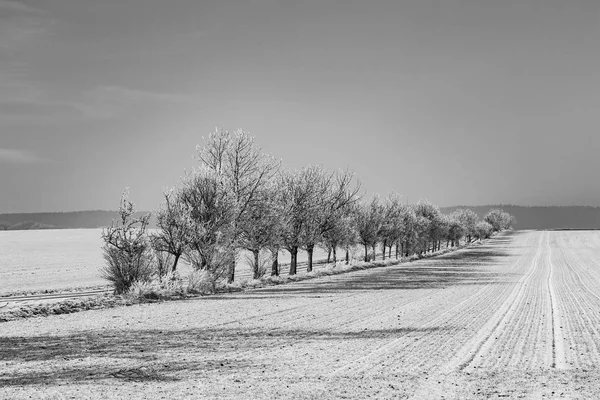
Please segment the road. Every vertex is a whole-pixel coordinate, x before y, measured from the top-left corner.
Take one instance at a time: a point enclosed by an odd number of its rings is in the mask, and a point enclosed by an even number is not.
[[[369,398],[600,398],[600,233],[592,231],[521,231],[493,238],[488,243],[414,263],[357,272],[235,294],[212,296],[197,300],[144,305],[11,322],[0,324],[2,345],[0,349],[0,398],[36,398],[51,392],[64,397],[117,398]]]

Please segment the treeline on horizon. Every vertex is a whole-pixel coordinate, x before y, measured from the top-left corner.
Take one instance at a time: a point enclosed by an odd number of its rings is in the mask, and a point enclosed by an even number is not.
[[[333,254],[333,262],[337,262],[337,249],[345,253],[345,263],[349,264],[349,252],[357,247],[364,248],[364,261],[374,260],[379,249],[391,259],[393,248],[395,258],[418,256],[439,251],[445,246],[458,246],[461,240],[483,239],[512,226],[515,218],[500,209],[490,210],[481,221],[473,211],[462,209],[446,214],[428,201],[420,201],[416,204],[404,204],[400,195],[393,193],[384,198],[375,195],[370,200],[364,199],[361,184],[350,170],[329,171],[321,166],[310,165],[297,170],[285,170],[280,161],[264,153],[256,145],[253,137],[240,130],[233,132],[217,130],[197,150],[197,165],[181,182],[165,193],[162,205],[155,213],[158,231],[148,232],[150,214],[135,218],[135,207],[126,190],[121,200],[119,219],[102,232],[106,265],[102,275],[114,284],[116,292],[124,293],[138,281],[146,281],[156,274],[175,273],[181,258],[198,271],[206,272],[213,280],[224,279],[231,284],[234,280],[237,257],[245,250],[254,256],[248,260],[256,280],[267,272],[261,268],[260,254],[266,252],[272,265],[271,276],[279,276],[279,252],[285,249],[291,256],[288,275],[296,275],[299,249],[308,255],[307,273],[313,270],[313,255],[316,247]]]
[[[446,207],[440,207],[440,211],[445,214],[449,214],[458,209],[472,209],[481,220],[491,209],[499,208],[516,217],[516,222],[513,228],[517,230],[536,229],[600,229],[600,207],[590,206],[534,206],[500,205],[490,205],[470,206],[466,205]],[[114,219],[119,217],[118,211],[93,210],[89,211],[32,213],[12,213],[0,214],[0,231],[5,230],[61,229],[95,229],[108,227]],[[153,217],[149,223],[149,228],[155,228],[156,224]],[[138,217],[150,211],[140,211],[135,215]]]

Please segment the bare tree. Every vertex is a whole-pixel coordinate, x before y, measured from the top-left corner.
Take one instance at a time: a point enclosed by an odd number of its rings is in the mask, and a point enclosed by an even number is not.
[[[152,246],[158,252],[170,254],[173,256],[173,263],[170,267],[171,272],[175,272],[180,258],[185,252],[188,240],[191,234],[189,231],[191,224],[188,220],[189,216],[186,205],[180,198],[180,193],[176,188],[164,193],[164,201],[156,215],[157,226],[159,231],[151,236]]]
[[[378,236],[380,231],[383,220],[383,210],[379,199],[376,195],[369,203],[362,203],[356,208],[355,217],[355,224],[359,243],[364,246],[364,260],[369,261],[368,253],[369,247],[373,247],[374,251],[379,238]]]
[[[351,215],[347,213],[342,213],[339,218],[336,218],[332,228],[327,231],[323,234],[323,240],[322,245],[325,250],[333,252],[333,262],[337,263],[337,248],[343,248],[346,252],[346,262],[349,262],[349,248],[357,242],[357,235]]]
[[[344,210],[351,206],[359,200],[360,183],[355,181],[353,173],[349,170],[341,170],[334,173],[328,171],[319,166],[311,168],[312,177],[311,182],[311,189],[315,194],[314,201],[316,202],[313,212],[309,215],[304,227],[302,236],[303,248],[308,252],[308,264],[307,269],[310,273],[313,268],[313,255],[315,246],[324,240],[327,233],[334,229],[339,220],[344,214]]]
[[[458,209],[452,213],[460,222],[463,227],[464,231],[468,241],[470,242],[473,236],[475,236],[475,229],[478,219],[478,217],[476,213],[469,209]]]
[[[200,168],[195,170],[184,179],[178,198],[185,216],[181,220],[187,225],[181,229],[188,234],[186,240],[185,255],[188,261],[197,269],[206,269],[216,275],[222,275],[224,268],[229,266],[233,259],[229,245],[231,241],[232,229],[232,202],[229,191],[224,190],[224,184],[221,178],[215,171],[204,168]]]
[[[391,250],[394,245],[396,245],[396,259],[398,254],[398,242],[399,242],[404,230],[403,211],[403,206],[401,200],[401,196],[395,193],[391,193],[385,200],[383,211],[383,218],[379,235],[382,242],[383,256],[384,260],[386,256],[386,248],[388,251],[388,257],[391,257]]]
[[[513,216],[507,213],[500,209],[491,209],[484,217],[484,221],[488,222],[492,226],[494,231],[497,232],[507,229],[510,229],[516,220]]]
[[[211,170],[220,177],[222,184],[219,189],[227,192],[231,199],[231,226],[228,247],[235,250],[241,247],[240,240],[244,231],[248,229],[247,224],[252,220],[250,209],[257,200],[260,191],[273,178],[280,168],[280,162],[263,152],[256,144],[253,136],[241,130],[230,132],[218,129],[210,135],[203,147],[197,147],[197,158],[202,165]],[[235,260],[229,265],[228,281],[233,282],[235,275]]]
[[[493,232],[493,226],[487,222],[485,221],[481,221],[476,224],[475,231],[475,237],[480,240],[482,239],[489,238]]]
[[[422,248],[422,251],[436,250],[440,240],[444,237],[445,225],[442,215],[438,207],[426,200],[418,202],[415,206],[415,214],[428,220],[428,224],[422,223],[421,226],[427,225],[427,231],[420,232],[420,236]]]
[[[282,212],[282,243],[284,248],[291,253],[291,258],[289,274],[294,275],[297,271],[297,257],[299,248],[312,240],[306,232],[314,232],[313,227],[316,223],[315,215],[319,210],[321,202],[318,189],[321,185],[321,170],[319,167],[309,166],[299,171],[282,173],[279,182],[281,193],[280,199]],[[310,223],[312,227],[307,227]]]
[[[464,225],[462,224],[458,214],[453,213],[447,217],[446,215],[448,227],[447,239],[451,242],[452,247],[460,245],[460,239],[465,235],[466,229]]]
[[[263,188],[258,191],[255,200],[248,206],[246,215],[240,236],[240,246],[253,253],[253,271],[254,279],[260,278],[259,265],[259,257],[261,249],[270,249],[277,253],[281,234],[281,217],[277,203],[277,192],[274,182],[268,187]],[[275,273],[278,274],[278,268]]]

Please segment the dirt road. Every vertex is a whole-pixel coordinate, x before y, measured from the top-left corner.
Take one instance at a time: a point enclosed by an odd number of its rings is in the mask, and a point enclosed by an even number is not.
[[[494,238],[486,244],[415,263],[358,272],[236,294],[208,297],[201,299],[94,311],[0,324],[0,398],[222,398],[241,399],[268,398],[600,398],[600,232],[516,232]]]

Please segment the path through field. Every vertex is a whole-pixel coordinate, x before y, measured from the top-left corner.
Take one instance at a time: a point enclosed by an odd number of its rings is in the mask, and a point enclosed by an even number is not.
[[[0,324],[0,398],[229,398],[233,399],[288,398],[600,398],[600,232],[545,232],[528,231],[499,236],[483,244],[434,259],[306,281],[295,284],[194,300],[96,311]]]

